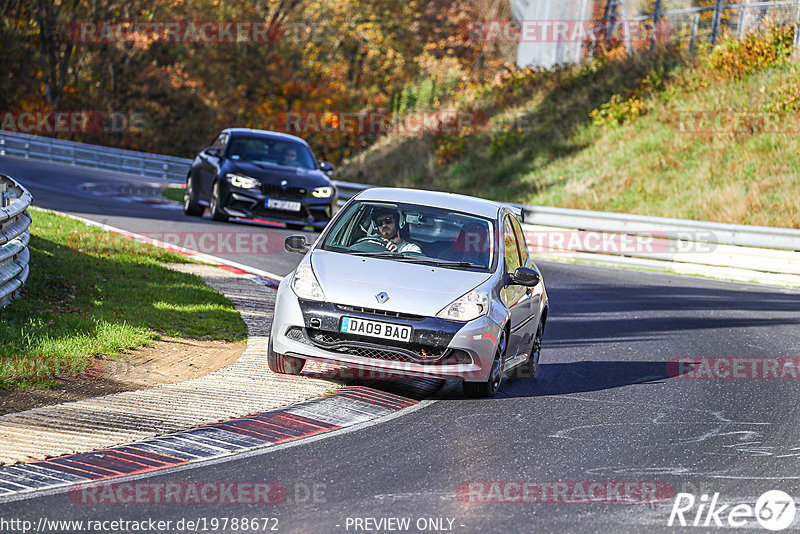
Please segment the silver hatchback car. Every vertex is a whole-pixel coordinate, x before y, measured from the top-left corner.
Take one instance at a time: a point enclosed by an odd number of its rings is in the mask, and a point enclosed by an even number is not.
[[[549,305],[543,281],[529,254],[519,220],[511,207],[500,203],[457,194],[393,188],[373,188],[360,192],[340,210],[313,245],[306,243],[305,236],[288,236],[285,245],[287,251],[306,254],[294,272],[284,278],[278,289],[268,352],[268,366],[276,373],[300,374],[307,359],[384,373],[389,376],[432,377],[463,380],[463,392],[470,397],[494,396],[506,372],[521,377],[533,377],[537,370]]]

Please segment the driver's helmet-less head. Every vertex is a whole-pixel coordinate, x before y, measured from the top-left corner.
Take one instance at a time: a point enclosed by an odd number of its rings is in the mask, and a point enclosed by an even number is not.
[[[377,222],[385,217],[392,216],[396,225],[399,227],[400,225],[400,215],[398,210],[392,208],[384,207],[379,207],[374,211],[372,215],[372,219],[376,224],[376,226],[380,226],[379,222]]]

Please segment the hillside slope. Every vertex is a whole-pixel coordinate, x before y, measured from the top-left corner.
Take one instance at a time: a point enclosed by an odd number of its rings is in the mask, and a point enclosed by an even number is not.
[[[792,28],[774,28],[762,36],[750,35],[743,41],[727,39],[710,55],[687,61],[679,50],[666,48],[653,57],[625,57],[614,50],[588,65],[567,67],[545,72],[526,71],[514,73],[462,92],[451,106],[478,116],[488,114],[490,128],[479,127],[452,133],[430,132],[419,135],[389,135],[342,166],[336,178],[359,182],[446,190],[523,203],[736,223],[800,228],[800,71],[791,56]]]

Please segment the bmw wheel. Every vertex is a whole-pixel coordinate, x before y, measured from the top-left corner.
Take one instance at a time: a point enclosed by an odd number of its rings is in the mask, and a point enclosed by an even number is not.
[[[211,219],[217,221],[227,221],[229,217],[225,214],[221,205],[219,186],[219,181],[215,181],[212,191],[209,208]]]
[[[267,358],[268,367],[275,373],[298,375],[301,373],[305,363],[305,359],[289,356],[282,355],[275,352],[274,353],[272,339],[271,336],[268,343]]]
[[[502,364],[506,346],[506,335],[504,330],[500,335],[500,339],[498,343],[496,353],[494,358],[489,376],[486,382],[472,382],[464,381],[462,385],[463,392],[467,397],[474,398],[485,398],[494,396],[499,389],[503,378],[503,371]]]
[[[202,216],[204,211],[204,207],[197,203],[192,183],[193,181],[190,173],[187,177],[185,193],[184,194],[183,209],[186,216]]]

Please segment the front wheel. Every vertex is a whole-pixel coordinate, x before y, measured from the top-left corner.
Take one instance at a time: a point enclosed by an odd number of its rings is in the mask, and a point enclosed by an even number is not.
[[[484,398],[493,397],[499,389],[502,381],[503,375],[502,364],[506,347],[506,336],[504,330],[500,335],[495,356],[489,376],[486,382],[472,382],[464,381],[462,385],[463,392],[467,397],[474,398]]]
[[[183,209],[186,216],[202,216],[204,211],[204,207],[198,203],[196,197],[193,186],[191,174],[187,175],[186,187],[184,195]]]
[[[530,355],[524,363],[515,368],[512,372],[515,378],[534,378],[538,370],[541,353],[545,323],[540,321],[535,335],[532,342]]]
[[[219,186],[219,181],[216,181],[213,186],[209,209],[211,219],[217,221],[227,221],[229,217],[225,213],[221,204]]]
[[[267,359],[268,367],[275,373],[295,375],[301,374],[303,368],[306,360],[305,359],[289,356],[282,355],[275,352],[273,348],[272,338],[270,337],[267,350]]]

